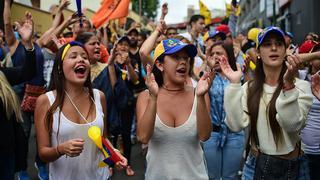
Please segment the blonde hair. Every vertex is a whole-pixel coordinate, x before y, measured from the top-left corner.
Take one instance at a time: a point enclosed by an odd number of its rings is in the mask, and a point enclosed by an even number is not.
[[[0,71],[0,99],[3,105],[4,109],[4,110],[6,113],[7,119],[10,119],[13,113],[15,116],[17,121],[22,121],[22,115],[20,107],[20,102],[17,96],[11,87],[11,86],[7,80],[7,79],[4,74]]]

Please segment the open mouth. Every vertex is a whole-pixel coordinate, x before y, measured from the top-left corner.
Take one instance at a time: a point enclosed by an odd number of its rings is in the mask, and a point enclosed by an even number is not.
[[[94,52],[94,54],[100,54],[100,50],[98,49],[97,48]]]
[[[76,74],[80,75],[84,75],[86,71],[86,67],[82,65],[78,66],[74,69],[74,70]]]
[[[177,71],[177,73],[185,75],[183,74],[186,74],[187,69],[185,68],[179,68]]]
[[[274,60],[279,58],[279,55],[273,55],[269,56],[270,58]]]

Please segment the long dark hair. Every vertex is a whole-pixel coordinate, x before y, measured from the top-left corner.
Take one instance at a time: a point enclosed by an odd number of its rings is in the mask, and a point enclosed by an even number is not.
[[[96,34],[92,32],[85,32],[81,33],[81,34],[77,36],[75,40],[83,44],[87,43],[92,36],[96,36]]]
[[[157,67],[155,63],[154,63],[152,71],[153,75],[154,73],[155,80],[157,83],[160,88],[163,84],[163,78],[162,73]],[[194,63],[194,58],[191,58],[190,61],[190,68],[188,73],[190,77],[192,77],[194,73],[193,71]],[[165,55],[163,54],[161,55],[156,59],[161,63],[165,62],[164,61],[164,59]]]
[[[60,117],[63,106],[63,104],[65,96],[65,83],[66,81],[65,76],[63,72],[63,64],[62,55],[65,48],[69,43],[64,45],[58,50],[58,51],[56,55],[54,64],[51,76],[51,79],[49,89],[52,90],[56,90],[56,96],[55,100],[48,110],[45,116],[45,124],[47,129],[50,135],[52,133],[53,115],[53,114],[59,107],[59,123],[57,136],[58,138],[60,122]],[[84,85],[84,86],[88,88],[88,91],[91,98],[94,98],[93,93],[92,86],[90,78],[90,71]],[[81,47],[85,50],[85,48],[81,45],[77,45]]]
[[[256,68],[254,72],[254,78],[248,82],[247,99],[248,113],[250,120],[250,136],[251,142],[255,144],[255,145],[259,145],[258,137],[257,132],[257,124],[259,109],[260,101],[262,97],[263,93],[263,89],[266,77],[264,72],[262,60],[259,56],[256,64]],[[278,85],[270,101],[267,105],[266,113],[273,135],[274,141],[277,147],[282,140],[283,136],[280,126],[276,119],[277,111],[275,105],[277,99],[283,87],[283,77],[287,69],[285,62],[283,60],[282,68],[278,80]]]
[[[229,44],[222,41],[219,41],[217,42],[211,46],[210,51],[211,52],[213,47],[217,46],[221,46],[226,52],[227,54],[228,62],[231,68],[235,71],[237,70],[236,64],[236,60],[234,52],[234,49],[232,44]]]

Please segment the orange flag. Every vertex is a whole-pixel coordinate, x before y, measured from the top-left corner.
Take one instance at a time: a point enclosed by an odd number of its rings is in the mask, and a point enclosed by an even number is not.
[[[95,27],[98,28],[108,21],[114,19],[122,18],[127,16],[128,15],[128,11],[130,0],[104,0],[100,8],[94,15],[92,19],[92,21]]]
[[[119,26],[123,26],[126,22],[126,17],[122,17],[124,18],[120,18],[119,21]]]

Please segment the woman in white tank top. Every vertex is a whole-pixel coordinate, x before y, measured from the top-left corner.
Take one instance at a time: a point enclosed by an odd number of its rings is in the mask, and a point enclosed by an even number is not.
[[[106,113],[105,97],[103,93],[98,90],[92,88],[90,78],[90,65],[87,54],[83,46],[79,43],[74,41],[61,47],[58,51],[53,69],[52,81],[50,87],[52,90],[38,98],[35,111],[35,123],[37,135],[38,150],[40,158],[44,161],[49,162],[49,176],[51,180],[77,179],[75,180],[109,179],[108,168],[98,168],[99,162],[105,158],[98,148],[88,136],[88,129],[92,126],[97,126],[102,130],[104,137],[106,134],[105,111]],[[117,150],[116,152],[122,160],[115,165],[119,168],[126,166],[127,160]],[[107,141],[113,149],[111,142]]]
[[[147,75],[146,84],[149,90],[141,93],[140,94],[137,101],[137,133],[139,140],[143,143],[148,143],[149,147],[147,155],[147,161],[146,180],[150,180],[159,179],[163,180],[184,179],[194,179],[201,180],[208,179],[204,160],[203,151],[200,145],[200,141],[206,141],[210,136],[212,129],[211,119],[209,114],[210,102],[207,94],[208,90],[211,85],[214,73],[206,73],[199,81],[196,89],[190,86],[185,85],[186,80],[192,69],[193,59],[197,53],[196,47],[191,44],[185,44],[176,39],[167,39],[160,42],[155,50],[154,57],[154,64],[152,74],[150,66],[147,67]],[[161,29],[158,26],[157,30]]]

